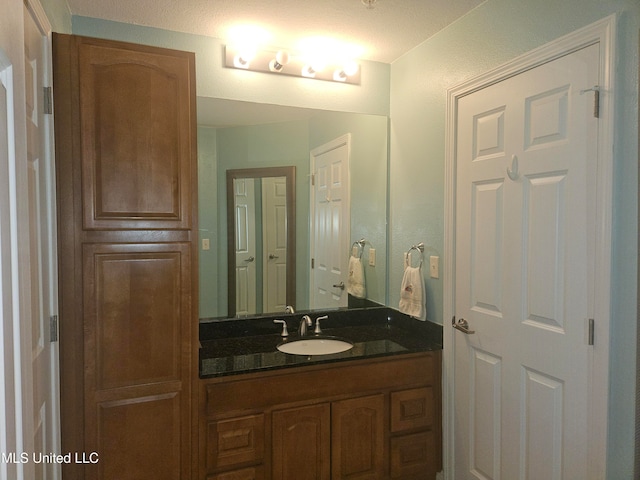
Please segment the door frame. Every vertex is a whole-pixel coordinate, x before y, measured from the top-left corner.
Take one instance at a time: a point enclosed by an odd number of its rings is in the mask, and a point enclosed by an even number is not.
[[[48,276],[49,304],[45,306],[51,316],[56,317],[55,324],[55,335],[58,334],[57,318],[58,314],[58,257],[57,240],[56,181],[54,133],[54,123],[53,110],[43,115],[44,146],[42,157],[46,162],[47,188],[46,196],[43,200],[47,225],[45,234],[48,238],[43,239],[44,248],[48,251],[48,264],[46,270]],[[55,452],[61,451],[60,381],[59,344],[57,338],[51,339],[51,326],[45,322],[45,329],[49,330],[49,334],[45,336],[45,341],[49,341],[49,361],[48,382],[50,409],[46,412],[45,425],[47,448]],[[40,0],[24,0],[24,4],[39,30],[44,40],[43,69],[43,87],[53,88],[53,74],[52,27]],[[53,463],[45,466],[45,475],[50,474],[54,480],[62,477],[62,465]],[[31,360],[27,368],[31,369]],[[51,321],[51,317],[44,319]]]
[[[596,229],[594,291],[595,343],[589,355],[590,369],[592,373],[589,386],[588,467],[591,479],[604,478],[606,473],[609,370],[610,305],[612,222],[614,93],[616,18],[614,14],[524,54],[505,64],[452,88],[447,91],[445,163],[444,297],[443,414],[443,460],[445,479],[455,479],[454,463],[455,447],[454,442],[455,414],[453,410],[454,400],[454,368],[453,329],[448,327],[448,322],[455,314],[455,266],[456,172],[457,106],[460,98],[590,45],[600,44],[600,107],[598,127],[598,155],[596,195]]]

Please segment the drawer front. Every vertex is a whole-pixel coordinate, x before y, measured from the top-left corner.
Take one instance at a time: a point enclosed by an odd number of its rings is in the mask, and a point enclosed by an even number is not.
[[[209,422],[207,426],[207,467],[209,471],[225,467],[250,463],[260,463],[264,455],[264,415],[260,414],[213,422]],[[246,477],[237,477],[243,479]]]
[[[207,476],[207,480],[265,480],[264,471],[263,467],[253,467],[240,470],[235,470],[230,472],[226,472],[211,476]]]
[[[435,438],[435,434],[431,431],[397,437],[391,439],[391,479],[415,479],[428,480],[435,479],[437,468],[437,455]]]
[[[425,387],[391,393],[391,432],[395,433],[413,429],[433,427],[434,418],[434,392],[432,387]]]
[[[240,375],[228,377],[223,381],[204,382],[206,415],[211,416],[246,410],[258,410],[289,403],[310,401],[337,396],[360,395],[364,392],[401,389],[406,385],[434,384],[436,380],[435,366],[439,360],[439,352],[430,352],[427,354],[405,358],[398,356],[365,363],[359,362],[296,368],[266,373],[260,376],[252,376]]]

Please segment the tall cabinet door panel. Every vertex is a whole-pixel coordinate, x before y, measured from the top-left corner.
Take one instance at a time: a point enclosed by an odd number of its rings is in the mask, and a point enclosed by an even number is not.
[[[188,373],[182,353],[182,344],[189,329],[190,300],[187,288],[190,284],[190,245],[182,243],[168,244],[88,244],[84,246],[84,311],[85,389],[89,392],[111,392],[141,385],[148,388],[180,382]]]
[[[190,134],[191,128],[190,107],[191,95],[189,78],[182,74],[188,67],[189,58],[154,52],[135,51],[114,45],[81,44],[79,48],[80,116],[82,133],[82,157],[84,225],[86,229],[106,228],[188,228],[191,222],[190,202],[191,188],[189,164],[181,161],[190,155]]]
[[[167,244],[85,244],[83,249],[84,279],[85,437],[85,448],[100,453],[100,461],[96,468],[102,473],[98,478],[123,480],[144,478],[165,479],[180,478],[181,455],[180,446],[189,443],[190,401],[188,392],[183,392],[183,385],[189,378],[190,310],[191,246],[188,242]]]

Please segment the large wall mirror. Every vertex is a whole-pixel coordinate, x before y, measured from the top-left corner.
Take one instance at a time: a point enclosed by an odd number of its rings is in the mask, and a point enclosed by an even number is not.
[[[284,311],[287,305],[294,305],[296,300],[295,166],[285,166],[226,170],[227,208],[227,242],[228,286],[236,286],[228,289],[228,315],[233,316],[249,316],[269,312]]]
[[[198,103],[198,142],[199,222],[201,246],[199,257],[200,318],[223,318],[253,315],[237,307],[246,299],[238,300],[236,289],[238,280],[237,267],[251,256],[240,258],[230,252],[230,239],[238,227],[228,222],[230,210],[236,218],[237,212],[229,208],[227,176],[238,178],[238,188],[253,188],[255,194],[262,195],[266,187],[261,180],[252,180],[240,186],[241,179],[257,179],[265,172],[267,178],[291,178],[293,186],[286,189],[295,201],[288,204],[290,219],[287,225],[287,236],[295,247],[295,258],[286,267],[295,269],[287,278],[295,281],[295,293],[286,291],[286,303],[299,311],[310,309],[311,242],[310,238],[311,152],[318,147],[348,134],[350,138],[349,224],[347,230],[349,241],[366,240],[362,255],[366,285],[366,304],[385,304],[387,297],[387,222],[388,118],[383,116],[314,110],[295,109],[243,102],[223,101],[226,123],[220,120],[220,102],[199,98]],[[263,313],[283,312],[281,302],[265,307],[264,292],[256,291],[256,301]],[[289,177],[273,168],[287,167],[296,172]],[[340,252],[336,251],[340,261],[348,262],[350,251]],[[264,269],[257,274],[264,275]]]

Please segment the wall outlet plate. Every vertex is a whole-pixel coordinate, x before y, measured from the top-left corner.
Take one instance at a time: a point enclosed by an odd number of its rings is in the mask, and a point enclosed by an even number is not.
[[[439,277],[439,257],[437,256],[430,256],[430,277],[436,279],[440,278]]]

